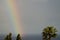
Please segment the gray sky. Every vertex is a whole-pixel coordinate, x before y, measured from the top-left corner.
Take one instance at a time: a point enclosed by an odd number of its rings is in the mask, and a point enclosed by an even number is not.
[[[21,18],[23,26],[24,27],[22,27],[25,34],[41,34],[42,29],[47,26],[50,25],[55,26],[58,30],[59,34],[60,32],[59,30],[60,26],[60,0],[18,0],[17,2],[19,9],[21,12],[21,16],[22,20]],[[4,33],[4,29],[7,29],[3,27],[5,26],[1,27],[0,25],[0,31],[3,32],[1,31],[2,29]],[[7,27],[9,28],[6,30],[10,29],[10,30],[12,29],[8,27],[9,26],[11,25],[9,24]],[[4,10],[5,4],[4,6],[4,2],[0,3],[3,4],[4,7],[3,8]],[[14,30],[12,28],[13,31],[11,32],[14,32]],[[0,6],[0,8],[1,8],[1,7]],[[1,13],[0,12],[0,14],[1,14]],[[7,20],[8,20],[8,19],[7,18]],[[9,22],[8,21],[8,23],[9,23]],[[7,32],[8,32],[9,31],[7,31]]]
[[[23,0],[22,5],[23,3],[23,11],[22,18],[24,26],[24,30],[25,32],[31,34],[29,33],[33,34],[31,33],[36,34],[40,34],[43,28],[49,25],[57,26],[55,27],[59,30],[60,26],[60,7],[59,3],[60,5],[60,0]],[[57,31],[59,32],[60,32],[60,31]]]

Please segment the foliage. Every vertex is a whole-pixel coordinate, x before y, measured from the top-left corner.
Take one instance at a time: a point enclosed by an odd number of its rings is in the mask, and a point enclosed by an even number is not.
[[[16,40],[22,40],[20,34],[18,34],[16,38]]]
[[[46,26],[48,27],[44,28],[42,33],[43,35],[43,40],[51,40],[52,36],[54,39],[57,35],[56,31],[57,32],[56,28],[53,27],[55,26]]]
[[[5,38],[4,40],[12,40],[12,33],[9,33]],[[16,40],[22,40],[20,34],[18,34],[16,38]]]
[[[8,35],[9,39],[10,40],[12,40],[12,33],[9,33],[9,37]]]
[[[13,33],[8,33],[10,34],[6,36],[4,40],[12,40],[12,36],[11,38],[12,34]]]
[[[4,40],[8,40],[8,35],[7,35]]]

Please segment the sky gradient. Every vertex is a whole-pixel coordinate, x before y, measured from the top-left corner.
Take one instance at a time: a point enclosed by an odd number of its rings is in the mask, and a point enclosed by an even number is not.
[[[22,25],[24,26],[22,27],[23,29],[24,34],[41,34],[43,28],[49,25],[55,26],[58,29],[58,33],[60,33],[59,29],[60,29],[60,0],[18,0],[16,2],[18,6],[19,10],[21,12],[20,15],[21,15]],[[12,28],[11,27],[14,27],[9,24],[10,23],[8,19],[8,15],[7,14],[5,14],[5,10],[6,10],[6,5],[4,0],[2,1],[2,0],[0,0],[0,5],[2,6],[0,8],[1,8],[0,10],[2,10],[0,11],[0,16],[2,15],[3,16],[5,17],[5,19],[3,17],[0,17],[0,19],[4,21],[6,20],[8,22],[3,24],[1,23],[0,25],[2,24],[3,26],[0,26],[0,32],[6,33],[5,32],[9,32],[10,31],[14,33],[16,31]],[[5,26],[5,24],[8,24],[8,26]],[[5,16],[4,15],[5,15]],[[8,20],[8,21],[7,20]],[[13,31],[12,31],[13,30]]]

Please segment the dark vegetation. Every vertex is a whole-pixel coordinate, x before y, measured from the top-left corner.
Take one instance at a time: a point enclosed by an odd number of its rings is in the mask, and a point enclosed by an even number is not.
[[[10,33],[3,39],[6,40],[12,40],[12,33]],[[16,38],[16,40],[22,40],[20,34],[18,34]]]
[[[52,38],[56,38],[57,35],[57,31],[56,28],[54,28],[54,26],[47,26],[46,28],[43,29],[43,31],[42,31],[42,37],[41,37],[41,35],[38,35],[38,36],[37,35],[32,36],[31,34],[30,37],[29,36],[27,36],[27,39],[26,36],[23,39],[21,38],[20,34],[17,34],[17,35],[14,40],[32,40],[33,39],[33,40],[52,40]],[[8,35],[6,35],[3,40],[12,40],[14,38],[12,37],[12,33],[9,33]],[[56,39],[53,39],[56,40]],[[25,39],[24,39],[25,38]],[[42,39],[41,38],[42,38]],[[59,39],[58,40],[59,40]]]
[[[52,26],[46,26],[48,27],[44,28],[42,34],[43,40],[51,40],[51,38],[55,38],[57,35],[56,31],[57,32],[56,28],[55,28]]]

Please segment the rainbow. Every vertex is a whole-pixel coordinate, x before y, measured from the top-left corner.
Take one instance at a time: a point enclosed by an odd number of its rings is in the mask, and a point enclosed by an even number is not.
[[[14,29],[16,32],[17,33],[23,34],[22,28],[21,19],[19,13],[20,15],[17,5],[16,0],[6,0],[8,9],[10,19],[14,28]]]

